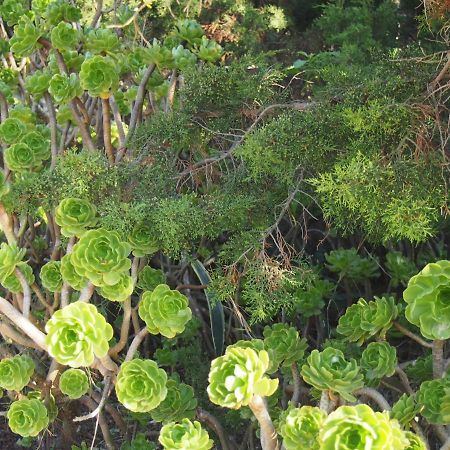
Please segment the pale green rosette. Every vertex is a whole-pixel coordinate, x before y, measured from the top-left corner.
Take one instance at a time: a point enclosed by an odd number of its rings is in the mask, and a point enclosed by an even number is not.
[[[70,398],[74,400],[79,398],[88,392],[90,386],[88,378],[86,374],[83,370],[79,369],[68,369],[63,372],[60,377],[59,382],[59,387],[62,393]]]
[[[134,412],[147,412],[156,408],[166,398],[167,392],[166,384],[167,382],[167,375],[165,371],[159,368],[156,362],[148,359],[135,359],[123,363],[120,367],[115,387],[118,400],[128,409]]]
[[[89,31],[86,36],[86,40],[85,45],[86,50],[94,54],[107,53],[111,53],[117,51],[119,44],[119,40],[116,34],[113,30],[105,28],[98,28]]]
[[[61,104],[65,104],[69,102],[78,96],[82,95],[83,91],[80,85],[80,81],[75,73],[71,73],[70,75],[62,74],[54,74],[50,81],[48,90],[54,99],[56,103]]]
[[[61,364],[76,368],[84,366],[89,366],[93,364],[95,357],[101,358],[107,355],[109,348],[108,341],[113,337],[113,330],[110,324],[106,322],[105,318],[99,313],[94,305],[78,301],[65,306],[63,309],[56,311],[47,323],[45,329],[47,333],[46,340],[49,354]]]
[[[158,244],[154,236],[154,230],[149,226],[145,224],[141,224],[134,227],[132,231],[128,237],[128,241],[132,248],[134,256],[141,257],[146,255],[153,254],[157,252],[159,248]]]
[[[397,360],[396,349],[386,342],[374,342],[369,344],[365,350],[363,351],[360,364],[365,376],[369,383],[373,383],[377,384],[380,379],[386,376],[391,376],[395,373],[395,369],[397,365]]]
[[[5,279],[2,285],[12,293],[22,293],[23,289],[22,285],[15,273],[13,273]],[[29,286],[35,282],[35,278],[33,273],[33,269],[27,263],[21,262],[17,264],[17,269],[19,269],[24,276]]]
[[[149,266],[145,266],[139,273],[138,276],[137,287],[145,291],[153,291],[158,285],[162,284],[166,284],[167,279],[163,271],[158,269],[155,269]]]
[[[41,165],[42,160],[39,160],[36,155],[32,148],[31,148],[26,144],[22,142],[11,145],[4,152],[4,159],[11,171],[18,172],[26,172],[31,171]]]
[[[450,423],[450,416],[445,413],[449,410],[448,405],[450,401],[450,397],[446,396],[446,393],[450,391],[450,378],[444,378],[442,379],[437,379],[423,382],[420,387],[416,399],[417,403],[422,407],[421,411],[421,415],[427,419],[432,424],[442,425]]]
[[[26,133],[27,129],[26,125],[20,120],[14,117],[9,117],[3,121],[0,125],[0,140],[7,145],[11,145],[19,142]]]
[[[47,409],[41,401],[37,399],[30,399],[26,398],[12,403],[7,413],[8,425],[13,432],[22,436],[23,437],[35,437],[48,426],[49,420]]]
[[[265,396],[270,396],[275,392],[278,386],[278,379],[271,379],[265,375],[269,365],[269,357],[267,352],[263,350],[258,352],[250,348],[227,348],[225,355],[217,358],[212,361],[208,379],[210,384],[207,389],[209,397],[212,403],[232,409],[238,409],[244,406],[248,406],[254,395]]]
[[[122,274],[119,282],[113,285],[105,285],[99,288],[98,289],[99,294],[108,300],[118,302],[122,302],[129,298],[133,292],[134,286],[133,279],[127,274]]]
[[[51,261],[42,266],[40,273],[40,277],[42,284],[48,291],[53,292],[60,292],[63,284],[63,281],[61,273],[61,261]]]
[[[196,421],[192,422],[188,419],[184,419],[179,423],[172,422],[162,427],[159,437],[159,441],[165,450],[208,450],[212,448],[214,444],[206,430],[203,429],[200,423]]]
[[[74,267],[71,262],[71,254],[66,254],[61,260],[60,272],[64,282],[65,282],[74,289],[80,291],[85,287],[89,280],[81,276],[76,272]]]
[[[13,274],[17,266],[21,263],[24,256],[27,250],[18,248],[16,244],[12,244],[2,243],[0,246],[0,281],[3,285],[7,278]]]
[[[404,449],[407,450],[427,450],[427,447],[425,443],[415,434],[409,431],[405,431],[405,435],[409,442],[409,445]]]
[[[50,141],[47,139],[40,133],[36,131],[32,131],[22,136],[21,142],[27,145],[32,150],[37,161],[43,161],[49,159],[51,155],[50,145]]]
[[[55,212],[55,222],[61,227],[61,231],[64,236],[69,237],[75,236],[79,237],[86,232],[86,229],[93,227],[97,224],[97,219],[96,217],[97,211],[94,205],[87,200],[78,198],[64,198],[59,204]]]
[[[81,87],[88,92],[90,96],[106,99],[119,87],[119,74],[115,63],[110,58],[97,55],[87,59],[82,63],[80,73],[80,79]]]
[[[17,355],[10,358],[5,358],[0,361],[0,387],[7,390],[19,392],[29,383],[33,374],[35,367],[33,360],[29,357],[24,355]]]
[[[415,399],[415,395],[411,395],[403,394],[392,407],[391,414],[390,412],[391,418],[396,420],[405,428],[409,429],[411,423],[420,412],[422,407],[417,404]]]
[[[51,40],[53,47],[61,51],[68,50],[75,50],[78,45],[79,39],[79,34],[78,30],[74,29],[72,25],[68,23],[64,22],[60,22],[57,26],[53,28],[50,34]]]
[[[171,290],[168,285],[163,284],[158,286],[152,291],[143,293],[139,306],[139,317],[144,320],[148,329],[151,334],[161,334],[167,338],[171,338],[183,332],[187,323],[192,317],[192,312],[189,306],[189,300],[177,290]]]
[[[14,29],[14,34],[10,41],[10,50],[18,57],[23,57],[31,55],[39,46],[38,41],[42,34],[38,27],[33,22],[29,16],[23,15]]]

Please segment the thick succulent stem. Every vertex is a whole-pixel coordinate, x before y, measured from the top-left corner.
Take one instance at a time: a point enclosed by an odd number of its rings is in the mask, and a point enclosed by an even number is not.
[[[138,334],[136,334],[129,348],[125,358],[125,361],[130,361],[133,359],[134,355],[142,341],[147,336],[148,332],[147,328],[143,328]]]
[[[265,400],[260,396],[254,395],[249,405],[249,406],[259,423],[261,432],[261,445],[263,450],[279,450],[280,448],[278,441],[276,432],[269,414]]]
[[[24,317],[28,318],[30,313],[31,301],[31,290],[29,285],[25,277],[19,268],[16,268],[14,272],[20,283],[22,288],[23,294],[23,309],[22,314],[23,312]]]
[[[443,377],[442,376],[444,365],[443,353],[445,340],[434,340],[432,349],[433,367],[433,376],[435,379]]]
[[[102,104],[103,131],[103,139],[105,148],[105,152],[110,164],[113,165],[114,163],[114,158],[113,149],[111,141],[111,131],[110,110],[110,106],[108,97],[106,99],[102,98],[101,100]]]
[[[359,396],[363,395],[369,398],[375,402],[376,403],[377,403],[380,408],[385,411],[390,411],[391,407],[383,395],[376,390],[372,388],[365,387],[365,388],[358,389],[358,390],[353,393],[358,396]]]
[[[293,378],[293,383],[294,389],[293,394],[291,400],[294,406],[297,406],[300,398],[301,386],[301,380],[299,370],[296,362],[291,365],[292,376]]]
[[[197,416],[199,420],[205,423],[212,428],[219,438],[223,450],[231,450],[232,447],[224,430],[218,419],[208,412],[198,407],[197,412]]]

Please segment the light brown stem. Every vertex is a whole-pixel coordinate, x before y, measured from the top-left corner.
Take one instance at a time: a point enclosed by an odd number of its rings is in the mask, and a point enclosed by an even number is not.
[[[132,360],[139,346],[145,337],[147,336],[148,332],[147,328],[143,328],[134,338],[129,348],[124,361],[128,361]]]
[[[21,285],[23,293],[23,304],[22,311],[25,318],[29,318],[30,309],[31,305],[31,290],[29,285],[25,277],[19,268],[16,268],[14,272],[15,275],[18,279]]]
[[[208,412],[201,408],[197,408],[197,416],[200,421],[206,423],[215,433],[219,438],[221,444],[222,450],[232,450],[232,447],[224,430],[218,419]]]
[[[57,125],[56,114],[53,102],[50,95],[47,91],[44,96],[47,106],[48,113],[49,119],[51,150],[51,163],[50,167],[52,171],[56,164],[56,159],[58,154],[57,131]]]
[[[36,349],[41,350],[39,346],[30,339],[23,336],[14,329],[5,323],[0,323],[0,333],[6,337],[10,339],[16,343],[22,346]]]
[[[444,365],[443,354],[445,340],[434,340],[432,349],[433,367],[433,377],[436,379],[442,377]]]
[[[131,299],[129,298],[123,302],[123,317],[120,334],[120,338],[118,342],[109,350],[109,354],[112,358],[116,358],[121,350],[122,351],[126,344],[128,339],[131,319]]]
[[[82,291],[81,291],[79,299],[80,302],[89,302],[95,290],[95,285],[93,285],[90,281]]]
[[[293,380],[294,391],[291,400],[294,406],[297,406],[300,398],[301,386],[301,379],[297,363],[293,362],[291,366],[291,369]]]
[[[280,448],[278,441],[276,432],[269,414],[265,400],[260,396],[254,395],[252,399],[249,404],[249,406],[257,420],[260,425],[261,441],[262,450],[279,450]]]
[[[17,243],[17,240],[14,232],[12,219],[7,213],[3,205],[3,204],[0,203],[0,225],[7,239],[8,243],[9,244],[13,244]]]
[[[419,336],[418,336],[406,328],[401,325],[401,324],[397,322],[393,322],[393,326],[399,331],[406,336],[410,338],[426,348],[432,348],[433,344],[424,340]]]
[[[385,411],[390,411],[391,407],[383,395],[373,388],[365,387],[366,388],[362,388],[355,391],[354,394],[358,396],[365,396],[377,403],[380,408]]]
[[[105,152],[107,156],[109,162],[112,166],[114,163],[114,158],[113,149],[111,141],[111,131],[110,110],[109,99],[101,98],[102,108],[103,133],[103,139],[105,148]]]
[[[45,307],[49,314],[50,315],[54,314],[53,313],[53,309],[46,300],[46,299],[41,290],[39,286],[35,283],[33,283],[32,285],[31,283],[31,288],[35,294],[41,304]]]

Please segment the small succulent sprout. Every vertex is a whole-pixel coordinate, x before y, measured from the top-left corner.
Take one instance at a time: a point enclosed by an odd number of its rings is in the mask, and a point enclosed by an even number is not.
[[[148,441],[144,433],[137,433],[133,440],[129,442],[125,442],[121,445],[120,450],[156,450],[156,444],[153,443]]]
[[[404,428],[409,429],[411,423],[419,413],[421,410],[421,406],[416,403],[415,395],[411,395],[403,394],[394,404],[390,413],[392,419],[397,420]]]
[[[407,304],[405,315],[408,321],[419,327],[422,335],[427,338],[434,340],[444,340],[450,338],[450,310],[448,307],[448,300],[450,296],[450,261],[446,260],[442,260],[435,263],[429,263],[416,275],[409,280],[408,285],[403,294],[403,298]]]
[[[166,284],[167,279],[163,271],[159,269],[155,269],[149,266],[145,266],[139,273],[138,276],[137,287],[145,291],[153,291],[158,285],[162,284]]]
[[[299,288],[295,291],[296,309],[300,314],[306,318],[319,315],[325,305],[325,298],[333,291],[333,284],[327,280],[317,279],[309,286]]]
[[[210,400],[215,404],[232,409],[238,409],[244,406],[248,406],[254,395],[266,397],[272,395],[278,387],[278,379],[270,379],[266,374],[269,364],[269,357],[267,352],[263,350],[258,352],[250,348],[227,348],[225,355],[217,358],[212,361],[208,379],[209,384],[207,389]]]
[[[362,404],[354,406],[342,406],[338,408],[325,419],[319,434],[320,450],[365,450],[369,449],[378,450],[404,450],[407,446],[409,442],[404,433],[400,428],[398,423],[389,419],[388,413],[375,412],[367,405]]]
[[[422,441],[420,437],[412,432],[408,431],[405,431],[405,435],[409,442],[409,445],[404,449],[407,450],[427,450],[427,448],[426,444]]]
[[[24,399],[13,402],[7,412],[8,424],[10,428],[13,432],[22,436],[23,437],[35,437],[48,426],[49,420],[47,409],[41,400],[25,398]]]
[[[352,394],[352,392],[363,387],[363,376],[360,372],[360,369],[355,359],[346,360],[342,351],[329,347],[321,352],[317,350],[313,350],[307,359],[307,363],[302,366],[301,374],[305,382],[322,391],[328,390],[340,394],[346,401],[357,401]]]
[[[124,362],[120,367],[115,387],[118,400],[128,409],[134,412],[148,412],[159,406],[162,401],[166,398],[167,392],[167,375],[165,371],[159,368],[156,362],[148,359],[135,359],[133,360]]]
[[[13,273],[5,279],[2,285],[12,293],[23,293],[23,287],[19,279],[15,273]],[[21,262],[17,264],[16,268],[20,270],[29,286],[35,282],[35,278],[33,273],[33,269],[25,262]]]
[[[60,272],[63,280],[65,282],[74,289],[80,291],[85,287],[88,282],[88,280],[80,275],[76,272],[74,267],[71,262],[71,254],[66,254],[61,260]]]
[[[309,450],[319,450],[318,434],[325,419],[326,413],[318,407],[307,406],[303,406],[299,408],[291,408],[281,422],[279,427],[281,435],[283,439],[283,445],[286,450],[308,449]]]
[[[11,145],[19,142],[26,133],[27,129],[26,125],[22,121],[17,118],[13,117],[9,117],[0,124],[0,140],[7,145]]]
[[[26,251],[25,249],[20,249],[16,244],[12,244],[2,243],[0,246],[0,282],[3,284],[6,279],[13,274],[17,266],[21,263]]]
[[[4,389],[18,392],[22,390],[30,381],[35,368],[33,360],[29,357],[25,355],[17,355],[10,358],[5,358],[0,361],[0,387]]]
[[[374,301],[367,302],[361,298],[357,303],[350,306],[346,311],[344,315],[340,317],[337,328],[337,332],[345,337],[345,339],[351,342],[357,342],[360,346],[367,340],[376,336],[384,338],[387,332],[391,327],[393,322],[399,314],[399,310],[395,302],[394,298],[389,296],[380,298],[376,297]]]
[[[171,422],[177,422],[185,418],[193,419],[196,413],[197,401],[192,387],[183,383],[180,383],[173,379],[169,379],[166,385],[167,391],[167,395],[163,401],[154,409],[150,413],[153,420],[165,424]]]
[[[57,26],[52,29],[50,36],[53,47],[61,51],[66,50],[71,50],[76,49],[79,42],[79,31],[75,29],[72,25],[66,22],[60,22]]]
[[[53,292],[60,292],[63,284],[63,281],[61,273],[61,261],[50,261],[41,267],[40,277],[42,284],[48,291]]]
[[[98,311],[94,305],[78,301],[68,305],[54,313],[47,323],[45,329],[47,333],[46,340],[49,354],[61,364],[76,368],[84,366],[89,366],[93,364],[95,357],[101,358],[107,355],[109,348],[108,341],[113,337],[113,331],[112,327]]]
[[[100,54],[113,53],[118,49],[119,45],[119,40],[116,34],[113,30],[105,28],[98,28],[90,30],[87,34],[86,37],[85,47],[88,52],[95,54]]]
[[[26,134],[22,137],[21,142],[27,145],[31,150],[32,148],[36,161],[44,161],[50,158],[51,154],[50,147],[50,141],[43,136],[40,132],[36,131],[31,131]]]
[[[61,375],[59,381],[59,387],[62,393],[67,396],[71,399],[77,399],[84,395],[88,391],[90,386],[88,378],[84,370],[78,369],[73,369],[73,368],[64,371]]]
[[[445,414],[450,403],[450,396],[446,395],[450,388],[450,379],[446,378],[431,380],[422,383],[417,394],[416,401],[421,408],[421,415],[427,419],[432,424],[437,424],[437,425],[450,423],[450,415]]]
[[[344,249],[334,250],[327,254],[325,256],[327,262],[327,266],[330,271],[337,273],[341,276],[356,281],[362,281],[368,278],[377,278],[379,275],[378,265],[375,259],[364,258],[358,255],[356,249],[353,248],[349,249]]]
[[[140,224],[135,226],[128,237],[128,241],[132,248],[133,255],[139,257],[156,253],[159,248],[159,246],[155,238],[154,230],[147,224]]]
[[[147,328],[151,334],[161,334],[168,338],[172,338],[184,331],[186,324],[192,317],[192,312],[189,306],[189,299],[177,290],[171,290],[166,284],[160,284],[152,291],[143,293],[138,309],[139,316],[146,324]]]
[[[80,82],[76,74],[72,73],[70,75],[62,74],[57,74],[53,75],[49,83],[48,91],[52,96],[56,103],[61,104],[65,104],[71,101],[76,97],[81,95],[83,91],[81,87]]]
[[[165,450],[208,450],[212,448],[214,444],[207,431],[203,429],[200,423],[196,421],[192,422],[186,418],[179,423],[172,422],[162,427],[159,437],[159,441]]]
[[[80,79],[81,87],[88,92],[90,96],[106,99],[110,97],[111,93],[117,89],[119,84],[119,76],[114,62],[109,57],[105,57],[98,55],[92,57],[87,59],[82,63],[80,73]]]
[[[34,24],[32,19],[27,15],[23,15],[18,22],[14,29],[14,34],[10,41],[10,47],[15,56],[22,57],[30,56],[38,47],[38,41],[42,34],[39,28]]]
[[[123,273],[128,272],[131,266],[131,262],[128,256],[130,252],[130,248],[129,244],[122,241],[117,232],[101,228],[85,232],[77,243],[73,247],[70,260],[75,270],[81,277],[89,279],[96,286],[113,285],[119,282]]]
[[[176,26],[177,33],[178,37],[181,41],[185,41],[191,45],[200,44],[204,32],[201,26],[197,21],[193,20],[186,19],[179,22]]]
[[[97,211],[94,205],[87,200],[78,198],[64,198],[59,204],[56,209],[55,218],[56,223],[61,227],[61,231],[64,236],[69,237],[75,236],[79,237],[84,234],[87,228],[93,227],[96,225],[97,221],[96,215]]]
[[[271,366],[269,373],[275,372],[280,366],[285,367],[290,366],[294,363],[299,361],[303,356],[307,347],[306,340],[300,338],[298,330],[294,327],[290,327],[284,323],[278,323],[271,326],[266,326],[264,329],[264,346],[269,355]]]
[[[361,368],[369,384],[373,383],[377,384],[380,379],[386,376],[391,376],[395,373],[395,369],[397,365],[397,360],[396,349],[387,342],[371,342],[362,353],[361,362]]]
[[[42,161],[36,158],[36,155],[33,149],[26,144],[22,142],[11,145],[4,152],[4,159],[11,171],[18,172],[26,172],[31,171],[36,168],[40,166]]]
[[[221,57],[223,53],[223,48],[215,41],[207,38],[203,35],[200,45],[197,47],[196,52],[199,58],[204,61],[211,63],[217,62]]]
[[[101,296],[111,301],[122,302],[129,298],[133,292],[134,288],[134,285],[132,277],[125,273],[121,275],[119,282],[113,285],[104,285],[98,288],[98,291]]]
[[[406,285],[409,280],[417,271],[417,269],[413,261],[399,252],[395,251],[389,251],[386,256],[386,263],[385,265],[388,273],[391,278],[390,283],[392,287],[396,288],[400,285]]]

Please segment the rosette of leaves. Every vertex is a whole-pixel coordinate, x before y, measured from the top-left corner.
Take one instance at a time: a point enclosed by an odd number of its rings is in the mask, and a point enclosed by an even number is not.
[[[306,288],[302,287],[296,290],[295,294],[296,306],[296,310],[303,316],[307,318],[320,314],[325,304],[325,299],[333,289],[333,284],[326,280],[319,279],[315,279],[312,284]]]
[[[196,44],[200,44],[203,36],[204,32],[198,21],[186,19],[179,22],[176,26],[176,34],[180,41],[185,41],[192,46]]]
[[[346,311],[344,315],[340,317],[336,331],[345,337],[345,339],[351,342],[356,342],[361,345],[370,338],[376,336],[384,338],[392,323],[398,316],[399,310],[393,297],[375,297],[374,301],[367,302],[361,298],[357,303],[350,306]]]
[[[177,422],[185,418],[193,419],[196,413],[197,401],[194,395],[193,388],[190,386],[172,379],[169,379],[166,384],[167,391],[167,395],[163,401],[154,409],[150,413],[153,420],[165,424],[171,422]]]
[[[155,238],[155,233],[153,229],[147,224],[140,224],[135,226],[128,237],[128,241],[132,248],[134,256],[140,257],[151,254],[158,252],[159,246]]]
[[[22,262],[22,260],[25,255],[26,251],[25,249],[21,249],[15,244],[8,244],[4,242],[0,245],[0,280],[3,285],[6,278],[13,274],[18,264]]]
[[[24,398],[24,399],[13,402],[7,412],[8,424],[11,430],[15,433],[25,437],[33,437],[37,435],[48,426],[49,420],[47,409],[43,403],[38,399],[34,399]]]
[[[428,263],[421,272],[411,278],[406,289],[403,294],[403,298],[407,304],[405,315],[408,321],[419,327],[422,335],[427,338],[434,340],[444,340],[450,338],[450,305],[448,301],[450,294],[450,261],[446,260],[442,260],[435,263]]]
[[[106,99],[118,88],[119,82],[119,77],[115,63],[108,57],[105,57],[98,55],[92,57],[87,59],[82,63],[80,73],[80,79],[81,87],[88,92],[90,96]]]
[[[58,409],[55,398],[51,392],[45,397],[44,404],[47,410],[48,417],[50,423],[54,421],[57,417],[58,413]],[[43,396],[41,391],[29,391],[26,397],[29,399],[36,399],[41,401],[43,400]]]
[[[137,287],[145,291],[151,291],[155,289],[158,285],[162,284],[166,284],[167,279],[163,271],[159,269],[155,269],[149,266],[146,266],[139,272],[138,276]]]
[[[263,351],[261,350],[266,350],[265,348],[264,341],[260,339],[252,339],[250,340],[240,340],[228,346],[227,349],[236,348],[250,348],[258,352]]]
[[[280,366],[284,367],[289,366],[298,361],[302,358],[307,347],[306,340],[300,338],[298,330],[284,323],[278,323],[271,326],[266,326],[263,333],[264,337],[264,349],[268,352],[271,367],[269,373],[275,372]]]
[[[36,123],[36,118],[37,120],[36,113],[29,107],[24,105],[18,104],[11,109],[9,113],[9,117],[18,119],[28,127],[34,127]]]
[[[25,14],[26,10],[26,4],[24,0],[4,0],[0,6],[0,14],[4,22],[5,22],[10,26],[16,25],[21,16]]]
[[[26,126],[23,122],[18,119],[13,117],[9,117],[3,121],[0,125],[0,140],[4,143],[9,145],[13,144],[18,143],[25,134],[27,130]]]
[[[120,367],[115,387],[118,400],[128,409],[134,412],[147,412],[156,408],[166,398],[167,392],[166,384],[167,382],[167,375],[165,371],[159,368],[156,362],[148,359],[136,359],[124,362]]]
[[[75,244],[72,251],[70,260],[75,270],[80,276],[89,279],[96,286],[113,285],[119,282],[123,273],[127,272],[131,266],[131,262],[128,258],[130,251],[130,245],[121,241],[118,233],[101,228],[98,229],[86,231],[81,237],[77,244]]]
[[[206,36],[203,36],[201,40],[200,45],[197,47],[196,52],[199,58],[204,61],[211,63],[211,64],[217,62],[221,57],[223,53],[223,49],[216,41],[208,39]]]
[[[55,312],[46,324],[45,329],[47,333],[46,340],[49,354],[61,364],[76,368],[83,366],[89,366],[93,364],[95,357],[102,358],[108,353],[109,347],[108,341],[113,337],[113,330],[110,324],[106,322],[105,318],[99,313],[94,305],[78,301],[68,305],[61,309]]]
[[[376,385],[380,379],[386,376],[391,376],[395,373],[395,369],[397,365],[397,360],[396,349],[386,342],[374,342],[369,344],[362,354],[360,364],[365,376],[365,377],[369,384],[373,383]]]
[[[119,45],[119,40],[115,32],[110,29],[104,28],[99,28],[88,31],[86,38],[84,46],[86,50],[94,54],[102,54],[113,53],[118,49]]]
[[[171,48],[170,49],[159,43],[157,39],[154,39],[151,46],[147,49],[146,53],[146,57],[149,63],[154,63],[157,67],[159,71],[167,69],[173,68],[174,63]]]
[[[25,355],[17,355],[10,358],[5,358],[0,361],[0,386],[4,389],[19,392],[29,383],[33,374],[35,367],[33,360],[29,357]]]
[[[42,34],[39,28],[34,23],[32,19],[27,15],[22,15],[14,29],[14,34],[10,41],[10,47],[11,51],[15,56],[22,57],[30,56],[38,47],[38,41]]]
[[[432,354],[426,356],[417,358],[410,364],[405,368],[405,372],[412,383],[419,385],[424,381],[429,380],[433,378],[433,367]]]
[[[97,211],[94,205],[87,200],[78,198],[64,198],[59,204],[55,211],[55,222],[61,227],[61,231],[64,236],[69,237],[75,236],[79,237],[84,234],[87,228],[93,227],[96,225],[97,221],[96,215]]]
[[[61,51],[67,50],[71,50],[76,49],[79,42],[79,34],[78,30],[74,29],[70,23],[64,22],[60,22],[57,26],[53,28],[50,34],[52,45],[57,49]]]
[[[269,356],[267,352],[263,350],[258,352],[250,348],[227,348],[225,355],[218,357],[212,361],[208,379],[209,383],[207,390],[211,402],[217,405],[233,409],[238,409],[249,404],[254,395],[264,396],[266,397],[272,395],[278,387],[278,379],[271,379],[265,375],[269,365]]]
[[[4,159],[11,171],[20,172],[30,171],[37,167],[41,164],[42,160],[37,159],[34,150],[26,144],[21,142],[9,146],[4,152]]]
[[[192,422],[187,418],[178,423],[172,422],[163,426],[160,432],[159,441],[165,450],[208,450],[212,448],[214,444],[206,430],[203,429],[200,423],[196,421]]]
[[[396,422],[389,419],[388,413],[375,412],[367,405],[362,404],[354,406],[342,406],[338,408],[327,417],[324,422],[319,434],[320,450],[365,450],[369,449],[376,450],[404,450],[407,446],[409,442],[404,433]]]
[[[108,300],[118,302],[122,302],[129,298],[133,292],[134,286],[133,279],[127,274],[125,273],[121,275],[119,282],[113,285],[105,285],[101,286],[98,290],[99,294]]]
[[[420,411],[421,407],[417,404],[415,399],[415,395],[411,395],[403,394],[394,404],[390,413],[392,419],[396,420],[405,428],[409,429],[411,423]]]
[[[50,25],[56,25],[62,21],[71,22],[78,22],[81,18],[82,15],[80,9],[67,2],[64,0],[57,0],[49,2],[45,13],[45,17]]]
[[[404,449],[407,450],[427,450],[427,447],[425,443],[415,434],[409,431],[407,431],[404,433],[409,442],[409,445]]]
[[[2,285],[12,293],[22,293],[23,289],[22,285],[15,273],[13,273],[5,279]],[[24,276],[28,284],[29,285],[34,284],[35,280],[32,267],[28,265],[28,264],[24,262],[19,262],[16,266],[21,272]]]
[[[87,279],[81,276],[76,272],[74,267],[71,262],[71,254],[66,254],[61,260],[60,270],[63,281],[67,283],[74,289],[79,291],[83,289],[86,285],[88,281]]]
[[[339,350],[329,347],[321,352],[317,350],[313,350],[307,359],[307,363],[302,366],[301,373],[304,380],[309,384],[320,390],[327,390],[335,392],[342,396],[346,401],[357,401],[352,394],[353,391],[363,387],[363,376],[360,372],[360,369],[355,359],[346,360],[343,353]]]
[[[310,406],[303,406],[299,408],[291,408],[286,416],[282,420],[279,427],[281,435],[283,439],[283,445],[286,450],[308,449],[309,450],[319,450],[318,435],[323,422],[326,416],[325,412],[319,408]]]
[[[134,439],[130,442],[126,442],[121,445],[120,450],[156,450],[156,444],[149,442],[146,438],[144,433],[137,433]]]
[[[82,95],[83,91],[80,84],[80,81],[75,73],[71,73],[70,75],[62,74],[57,74],[53,75],[49,83],[49,92],[58,104],[64,104],[69,102],[78,96]]]
[[[180,292],[176,290],[171,290],[166,284],[160,284],[152,291],[143,293],[138,309],[139,316],[146,324],[147,328],[151,334],[161,334],[167,338],[171,338],[184,331],[186,323],[192,318],[192,312],[189,306],[189,300]]]
[[[50,141],[43,136],[40,132],[36,131],[31,131],[26,134],[22,137],[21,142],[27,145],[31,150],[32,148],[36,161],[43,161],[49,159],[51,155],[50,146]]]
[[[427,419],[431,424],[447,424],[450,417],[444,417],[443,408],[446,402],[442,402],[446,395],[446,391],[450,389],[450,379],[445,378],[426,381],[421,384],[416,397],[417,404],[422,407],[421,411],[421,415]]]
[[[395,288],[401,285],[406,285],[409,280],[417,271],[417,269],[413,261],[403,255],[399,252],[395,251],[390,251],[386,256],[386,262],[385,266],[387,271],[391,278],[390,285]]]
[[[60,292],[62,287],[63,281],[60,268],[61,268],[61,261],[50,261],[41,267],[40,273],[40,277],[42,284],[48,291],[53,292]]]
[[[37,70],[32,74],[28,76],[25,80],[25,86],[27,90],[30,94],[34,96],[38,99],[47,91],[50,80],[52,76],[49,70]]]
[[[191,67],[195,65],[197,61],[197,56],[188,49],[184,48],[181,44],[177,47],[174,47],[172,50],[173,59],[176,67],[181,70]]]
[[[77,399],[84,395],[88,391],[90,386],[88,378],[84,370],[78,369],[73,369],[73,368],[64,371],[61,375],[59,381],[59,387],[62,393],[67,396],[71,399]]]

